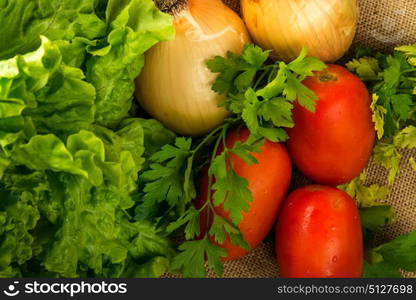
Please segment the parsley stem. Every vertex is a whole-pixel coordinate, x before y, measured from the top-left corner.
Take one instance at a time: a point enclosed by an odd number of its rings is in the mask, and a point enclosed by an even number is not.
[[[269,64],[271,65],[267,65],[261,68],[261,70],[267,71],[266,70],[275,68],[276,66],[276,64]]]
[[[228,130],[230,124],[226,122],[222,128],[220,135],[217,139],[211,157],[211,162],[214,160],[217,154],[220,143],[224,140]],[[213,206],[211,202],[212,189],[213,181],[213,177],[208,175],[209,176],[208,183],[207,198],[205,203],[203,207],[207,206],[209,207],[211,212],[215,213],[214,207]],[[210,219],[210,215],[208,211],[207,215],[206,224],[207,228],[206,235],[208,235],[209,231],[210,224],[209,223]],[[225,147],[224,150],[225,152]]]
[[[413,91],[413,88],[408,88],[410,89],[397,89],[397,92],[408,94],[409,94],[411,95]]]
[[[269,72],[264,72],[262,72],[262,73],[258,79],[257,80],[253,87],[254,90],[256,90],[260,84]],[[266,66],[269,67],[276,67],[273,65],[269,65],[271,66]],[[270,73],[274,73],[272,72],[270,72]],[[264,69],[266,69],[265,67]]]
[[[206,144],[207,144],[209,140],[213,137],[220,131],[225,127],[229,125],[226,123],[219,127],[218,127],[210,132],[198,145],[199,146],[195,147],[191,152],[193,156]]]
[[[271,82],[274,76],[275,77],[276,77],[278,73],[279,69],[277,65],[276,64],[272,66],[275,66],[275,68],[271,70],[270,74],[269,72],[268,82]]]
[[[194,149],[190,151],[190,156],[188,157],[187,170],[191,170],[193,169],[193,165],[195,158],[195,156],[203,146],[207,144],[210,139],[215,136],[218,132],[218,131],[223,130],[223,128],[228,125],[227,124],[221,125],[223,126],[218,127],[210,132]],[[190,173],[185,174],[184,182],[191,182],[192,172],[188,172]],[[184,189],[186,194],[188,194],[187,189]]]
[[[410,69],[408,70],[403,71],[400,73],[405,74],[415,72],[416,72],[416,69]]]

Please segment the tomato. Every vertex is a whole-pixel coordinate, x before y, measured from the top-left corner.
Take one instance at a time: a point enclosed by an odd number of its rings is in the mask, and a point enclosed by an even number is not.
[[[315,185],[311,185],[296,190],[290,194],[282,207],[276,230],[276,254],[282,277],[296,278],[319,277],[339,277],[352,278],[361,277],[363,261],[363,247],[361,227],[358,210],[352,198],[344,192],[333,187]]]
[[[249,183],[248,188],[252,192],[253,198],[248,211],[243,213],[243,218],[238,227],[242,233],[244,238],[252,249],[256,248],[266,236],[272,228],[275,222],[279,207],[287,192],[291,177],[291,161],[284,144],[271,142],[266,140],[259,153],[251,153],[258,160],[258,164],[247,164],[237,156],[232,154],[230,156],[231,163],[234,170],[238,175],[245,178]],[[224,260],[232,260],[247,254],[247,251],[238,246],[233,245],[228,236],[226,240],[221,246],[226,249],[228,254]],[[233,130],[227,135],[226,144],[228,148],[232,148],[234,144],[238,141],[244,142],[249,136],[249,131],[245,128],[238,130]],[[197,208],[201,208],[207,199],[208,183],[208,175],[206,169],[202,178],[199,195],[195,202]],[[214,208],[217,214],[230,220],[228,213],[221,206]],[[206,214],[201,216],[201,232],[205,234],[206,228]],[[214,241],[213,237],[210,237],[211,241]]]
[[[362,81],[343,67],[329,64],[327,69],[317,73],[312,77],[306,78],[303,84],[316,93],[318,99],[315,113],[309,111],[295,103],[293,114],[295,124],[294,128],[288,129],[289,138],[288,143],[288,148],[295,165],[308,177],[319,184],[338,185],[348,182],[359,175],[366,166],[371,155],[375,137],[375,128],[372,120],[371,101],[369,93]]]

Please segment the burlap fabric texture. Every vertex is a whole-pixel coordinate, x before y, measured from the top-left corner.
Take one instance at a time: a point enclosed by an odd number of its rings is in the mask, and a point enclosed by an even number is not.
[[[358,30],[352,50],[356,44],[366,45],[380,51],[391,51],[395,46],[407,44],[416,43],[416,0],[359,0],[360,10],[360,21]],[[397,221],[378,237],[380,242],[387,241],[405,233],[416,230],[416,172],[409,166],[408,161],[412,155],[416,157],[416,151],[403,152],[401,172],[399,177],[392,188],[392,193],[386,201],[395,208]],[[241,259],[225,263],[224,278],[264,278],[279,277],[279,272],[274,253],[274,243],[271,235],[256,249]],[[367,169],[368,183],[385,184],[386,172],[385,170],[370,163]],[[291,189],[307,184],[309,182],[299,174],[295,172]],[[239,13],[239,0],[223,0],[226,4]],[[416,273],[404,273],[405,277],[416,277]],[[213,273],[208,275],[212,277]]]

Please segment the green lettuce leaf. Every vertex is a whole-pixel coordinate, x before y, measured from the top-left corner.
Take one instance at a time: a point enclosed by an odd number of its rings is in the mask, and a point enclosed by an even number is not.
[[[105,35],[106,25],[104,21],[98,16],[99,10],[98,1],[94,0],[16,0],[12,1],[0,0],[0,60],[13,57],[17,54],[23,54],[35,50],[40,44],[40,36],[43,35],[53,40],[72,40],[76,37],[82,37],[91,40]]]
[[[144,64],[144,53],[157,42],[172,39],[174,35],[171,16],[164,14],[157,9],[152,0],[109,0],[106,13],[106,19],[109,29],[108,37],[100,42],[98,47],[89,47],[89,53],[94,56],[87,62],[87,79],[96,87],[97,93],[96,101],[97,109],[96,119],[99,124],[107,126],[117,125],[128,113],[131,107],[134,89],[134,80],[139,74]]]
[[[18,146],[12,153],[13,166],[7,173],[0,186],[0,192],[3,200],[0,206],[0,249],[4,249],[0,258],[0,276],[19,276],[29,274],[39,274],[37,270],[42,270],[56,276],[75,277],[92,275],[99,276],[133,276],[156,277],[167,271],[174,251],[168,239],[151,224],[144,221],[134,221],[127,211],[135,205],[131,195],[137,188],[137,177],[144,160],[140,157],[144,152],[141,119],[127,119],[116,132],[98,126],[95,132],[83,130],[67,137],[66,144],[53,134],[37,135],[31,138],[29,142]],[[26,264],[29,259],[31,264]]]
[[[158,11],[151,0],[26,0],[0,1],[0,277],[38,276],[49,277],[120,277],[125,276],[158,277],[168,270],[174,251],[163,229],[145,220],[134,220],[131,216],[138,204],[135,197],[139,190],[138,173],[145,166],[146,158],[176,137],[157,121],[132,118],[128,114],[131,104],[135,78],[139,73],[144,63],[144,52],[156,43],[173,37],[172,18]]]
[[[95,107],[95,90],[93,86],[84,80],[82,70],[62,64],[62,56],[57,45],[45,37],[42,37],[42,45],[35,51],[22,55],[18,55],[11,59],[0,62],[0,144],[5,147],[15,142],[20,138],[28,139],[37,133],[69,133],[76,132],[83,128],[87,128],[94,121]]]

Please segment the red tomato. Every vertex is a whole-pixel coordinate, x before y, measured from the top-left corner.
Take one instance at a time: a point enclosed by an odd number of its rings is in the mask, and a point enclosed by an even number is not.
[[[250,204],[249,212],[243,212],[243,218],[238,227],[246,240],[252,249],[256,248],[266,236],[273,226],[275,222],[279,207],[287,192],[291,177],[291,161],[284,144],[265,141],[260,153],[251,153],[258,160],[258,164],[247,165],[244,161],[235,155],[230,155],[232,167],[238,175],[248,180],[249,184],[249,188],[253,196],[253,200]],[[227,250],[228,256],[223,260],[232,260],[247,254],[247,251],[237,246],[233,245],[227,236],[227,240],[220,246]],[[249,136],[249,131],[245,128],[238,130],[234,130],[229,133],[226,140],[227,147],[232,148],[234,144],[238,141],[244,142]],[[204,171],[199,194],[195,202],[196,207],[200,209],[207,199],[208,183],[208,173]],[[215,208],[216,213],[230,220],[228,213],[221,206]],[[206,214],[201,216],[201,232],[206,233]],[[210,240],[214,242],[213,236]]]
[[[337,277],[352,278],[361,277],[363,261],[363,247],[361,227],[358,210],[352,198],[344,192],[335,188],[316,185],[311,185],[297,190],[290,194],[282,207],[277,226],[276,235],[276,254],[282,277],[297,278],[306,278],[311,277],[320,278]]]
[[[288,148],[295,165],[308,177],[318,183],[333,185],[338,185],[348,182],[360,174],[367,164],[372,152],[375,136],[375,130],[370,106],[371,102],[369,92],[361,80],[343,67],[329,64],[327,69],[317,73],[312,77],[307,78],[303,83],[310,89],[315,92],[319,99],[317,104],[315,113],[310,112],[296,103],[293,112],[295,127],[288,130],[289,137]]]

